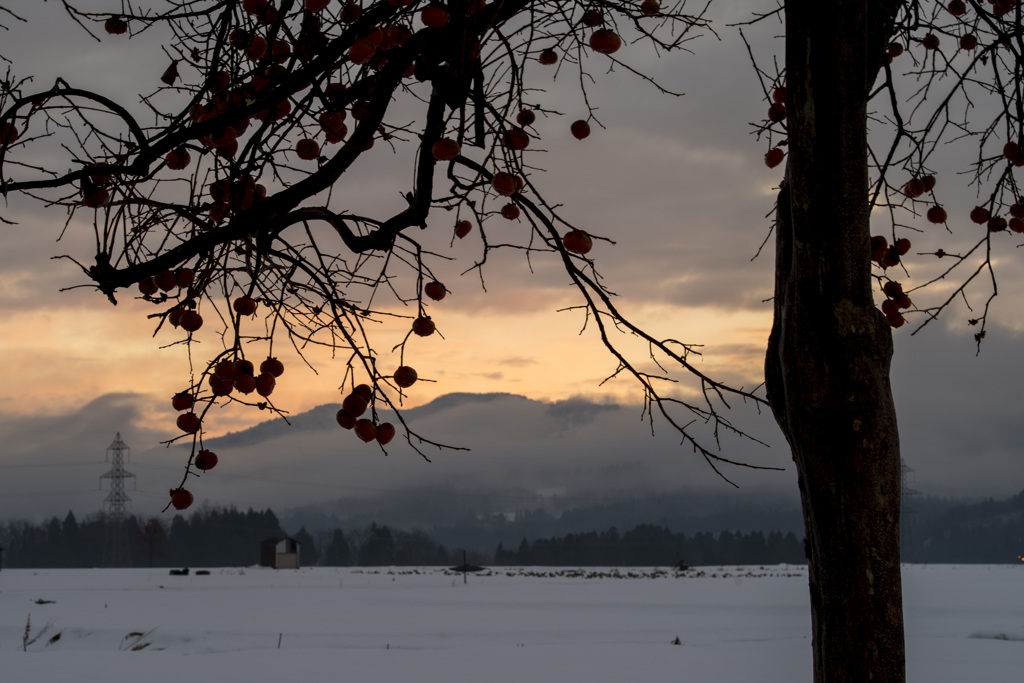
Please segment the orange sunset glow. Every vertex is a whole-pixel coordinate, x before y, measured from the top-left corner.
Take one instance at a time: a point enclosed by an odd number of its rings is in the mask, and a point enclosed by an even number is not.
[[[655,337],[693,346],[687,361],[709,377],[749,390],[760,387],[773,304],[775,250],[771,216],[785,165],[765,165],[769,142],[750,125],[765,118],[765,93],[733,26],[694,40],[694,53],[668,59],[636,51],[628,62],[680,96],[668,95],[624,69],[584,60],[596,75],[585,99],[574,81],[530,62],[530,104],[537,112],[526,164],[529,196],[545,196],[562,222],[592,235],[595,273],[625,317]],[[112,306],[72,261],[52,257],[69,254],[88,267],[96,251],[90,210],[77,212],[65,227],[65,210],[13,194],[4,201],[4,248],[0,254],[0,415],[8,448],[0,459],[36,463],[41,449],[69,460],[91,447],[79,435],[58,443],[62,421],[75,419],[103,434],[100,449],[119,429],[139,452],[165,451],[160,442],[181,436],[170,397],[192,385],[230,342],[212,305],[228,311],[227,298],[202,303],[206,323],[187,345],[185,333],[148,318],[172,306],[142,301],[135,287],[119,290]],[[423,300],[438,333],[425,338],[409,334],[416,307],[415,271],[398,269],[371,303],[380,315],[366,325],[382,376],[410,364],[421,378],[400,397],[401,408],[416,409],[449,394],[508,393],[548,405],[573,399],[640,409],[645,397],[639,382],[618,370],[568,277],[558,254],[536,250],[527,221],[505,219],[493,214],[460,239],[453,234],[459,211],[433,206],[423,229],[409,232],[427,253],[431,272],[449,292],[442,301]],[[924,489],[952,495],[961,487],[1016,486],[1006,473],[1024,470],[1014,445],[1021,365],[1015,361],[1024,332],[1024,308],[1015,304],[1024,288],[1018,255],[1008,248],[994,256],[1000,295],[992,302],[985,349],[979,355],[968,320],[977,314],[988,284],[980,277],[942,318],[915,332],[927,315],[917,312],[895,334],[893,385],[900,412],[901,444]],[[168,64],[155,33],[148,42],[107,35],[95,42],[70,21],[58,3],[33,3],[32,20],[5,34],[0,53],[33,72],[40,90],[59,77],[124,102],[140,117],[150,116],[137,93],[152,91]],[[297,350],[280,330],[275,340],[243,341],[244,356],[257,364],[271,353],[286,365],[272,396],[273,405],[289,417],[341,399],[367,376],[361,368],[347,374],[347,351],[310,344]],[[937,278],[950,261],[930,256],[937,245],[952,254],[971,241],[968,213],[979,200],[950,174],[938,174],[950,232],[929,224],[923,215],[907,217],[914,244],[899,280],[922,311],[954,295],[958,283],[942,278],[920,293],[913,288]],[[416,144],[375,145],[336,186],[313,199],[353,214],[375,216],[403,209]],[[660,367],[644,344],[609,327],[613,340],[640,371],[656,375],[662,395],[703,402],[699,385],[678,368]],[[203,439],[212,439],[274,419],[273,412],[224,400],[203,418]],[[752,433],[772,446],[775,465],[789,461],[769,410],[740,405],[754,413]],[[70,164],[57,135],[37,140],[40,163]],[[759,59],[768,64],[783,44],[771,31],[748,36]],[[748,15],[749,8],[720,4],[710,10],[723,27]],[[314,222],[311,228],[331,256],[347,253],[335,234]],[[262,310],[242,321],[242,334],[262,335]],[[632,457],[655,447],[637,438],[619,449]],[[591,112],[589,136],[577,136],[570,125]],[[396,99],[400,116],[414,122],[422,112]],[[484,152],[466,144],[464,156],[483,164]],[[681,485],[693,479],[690,473],[658,478]],[[717,447],[711,423],[697,425]],[[889,217],[881,208],[874,217],[885,226]],[[269,173],[260,182],[281,186]]]

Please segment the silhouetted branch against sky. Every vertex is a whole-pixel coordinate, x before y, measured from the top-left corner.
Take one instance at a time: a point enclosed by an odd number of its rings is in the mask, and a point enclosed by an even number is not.
[[[6,248],[0,264],[8,317],[4,332],[17,390],[5,396],[13,414],[73,409],[100,394],[130,390],[158,396],[142,413],[198,452],[208,436],[370,389],[364,410],[353,397],[341,422],[356,422],[372,442],[380,410],[395,408],[399,439],[429,458],[443,445],[429,430],[403,423],[401,410],[450,391],[509,390],[548,400],[583,394],[646,404],[646,415],[673,428],[714,467],[733,461],[719,437],[760,434],[765,425],[734,422],[728,406],[763,403],[761,365],[771,306],[771,258],[752,258],[771,226],[770,210],[787,154],[779,17],[751,4],[604,2],[450,2],[447,10],[420,2],[341,2],[186,0],[107,7],[102,3],[40,3],[17,15],[1,12],[9,67],[0,101]],[[1014,175],[1021,127],[1019,12],[973,3],[957,16],[941,3],[908,3],[872,102],[874,249],[879,304],[904,336],[939,319],[956,328],[969,321],[979,344],[989,330],[1016,336],[1024,322],[1015,306],[994,307],[994,294],[1019,291],[1019,270],[1012,262],[1024,222]],[[287,372],[272,380],[260,366],[267,357],[281,358]],[[176,413],[168,400],[181,392],[195,403]]]

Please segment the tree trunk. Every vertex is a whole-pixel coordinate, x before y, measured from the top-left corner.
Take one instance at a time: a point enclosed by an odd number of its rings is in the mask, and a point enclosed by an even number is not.
[[[871,279],[867,134],[867,92],[879,69],[896,3],[885,0],[839,0],[825,4],[817,0],[786,1],[786,75],[789,147],[787,181],[779,195],[774,322],[766,358],[766,384],[773,412],[791,447],[798,474],[806,532],[812,620],[815,683],[883,681],[902,683],[905,679],[899,543],[900,463],[898,431],[889,378],[892,338],[886,319],[874,305]]]

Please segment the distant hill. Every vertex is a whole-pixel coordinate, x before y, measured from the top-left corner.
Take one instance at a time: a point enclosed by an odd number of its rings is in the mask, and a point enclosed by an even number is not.
[[[405,410],[403,414],[409,422],[426,422],[433,416],[468,405],[478,406],[498,402],[515,402],[525,405],[530,403],[545,406],[545,412],[552,417],[574,425],[589,424],[598,414],[621,409],[618,405],[598,404],[582,400],[572,400],[546,404],[518,395],[504,392],[478,393],[455,392],[443,395],[421,406]],[[288,422],[278,419],[270,420],[237,432],[232,432],[209,441],[211,447],[234,448],[256,445],[271,439],[283,437],[295,437],[305,431],[338,430],[335,415],[341,406],[337,403],[319,405],[311,410],[288,417]],[[380,411],[381,419],[385,421],[394,418],[391,410]]]
[[[913,506],[904,522],[903,561],[919,563],[1001,563],[1019,561],[1024,554],[1024,490],[1015,496],[1005,500],[988,499],[977,503],[961,504],[926,499]]]

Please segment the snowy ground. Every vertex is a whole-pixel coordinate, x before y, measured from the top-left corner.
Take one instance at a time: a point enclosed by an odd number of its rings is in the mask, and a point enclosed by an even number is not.
[[[689,683],[756,681],[760,683],[810,681],[810,630],[805,568],[783,567],[701,567],[678,576],[670,572],[601,570],[602,576],[585,576],[590,570],[517,569],[464,578],[438,569],[212,569],[210,575],[169,576],[167,570],[0,570],[0,679],[5,683],[235,682],[304,681],[448,683],[458,679],[491,683],[682,681]],[[938,566],[905,566],[904,579],[909,681],[916,683],[966,683],[1020,680],[1024,657],[1024,566]],[[23,652],[23,639],[30,614],[32,643]]]

